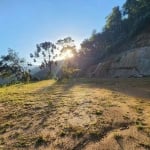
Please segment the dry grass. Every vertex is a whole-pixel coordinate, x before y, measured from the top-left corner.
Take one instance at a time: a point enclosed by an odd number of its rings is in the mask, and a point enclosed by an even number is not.
[[[0,88],[0,150],[15,149],[13,150],[23,149],[68,150],[78,150],[82,149],[87,150],[99,150],[126,149],[124,150],[133,149],[141,150],[150,149],[150,81],[149,77],[144,79],[117,79],[105,80],[91,79],[93,80],[83,79],[65,81],[58,83],[49,80],[28,84],[21,84]],[[137,95],[135,91],[138,91]]]

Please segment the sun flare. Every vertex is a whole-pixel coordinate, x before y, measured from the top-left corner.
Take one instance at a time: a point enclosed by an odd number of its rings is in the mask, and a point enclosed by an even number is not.
[[[67,49],[69,50],[66,50],[63,54],[62,52],[61,56],[58,57],[57,60],[63,60],[68,59],[74,57],[74,55],[71,50]]]

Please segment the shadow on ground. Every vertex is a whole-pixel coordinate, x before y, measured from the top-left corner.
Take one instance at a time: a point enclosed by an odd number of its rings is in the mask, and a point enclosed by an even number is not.
[[[51,91],[55,90],[59,88],[63,94],[67,94],[74,86],[80,85],[84,85],[85,87],[96,88],[102,88],[107,89],[112,91],[117,92],[124,94],[128,96],[132,96],[132,97],[141,99],[150,100],[150,78],[137,78],[119,79],[120,78],[112,79],[100,79],[92,78],[90,79],[81,78],[77,79],[72,79],[60,81],[56,82],[48,87],[46,87],[37,91],[38,92],[43,92],[48,90]]]

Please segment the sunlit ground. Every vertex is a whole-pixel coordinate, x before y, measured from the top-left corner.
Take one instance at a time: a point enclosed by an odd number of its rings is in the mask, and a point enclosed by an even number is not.
[[[35,83],[14,85],[12,86],[0,88],[0,149],[27,150],[25,149],[35,150],[39,149],[40,150],[87,150],[118,150],[122,149],[127,150],[145,150],[150,149],[150,78],[144,79],[113,79],[109,80],[97,79],[83,79],[71,80],[58,83],[55,81],[48,80]]]

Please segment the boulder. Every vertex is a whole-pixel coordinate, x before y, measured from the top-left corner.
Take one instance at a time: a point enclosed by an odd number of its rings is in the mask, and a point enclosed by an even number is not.
[[[92,74],[96,77],[137,77],[150,76],[150,47],[141,47],[143,48],[138,48],[130,50],[115,56],[111,58],[106,61],[99,63],[95,69],[91,74]]]

